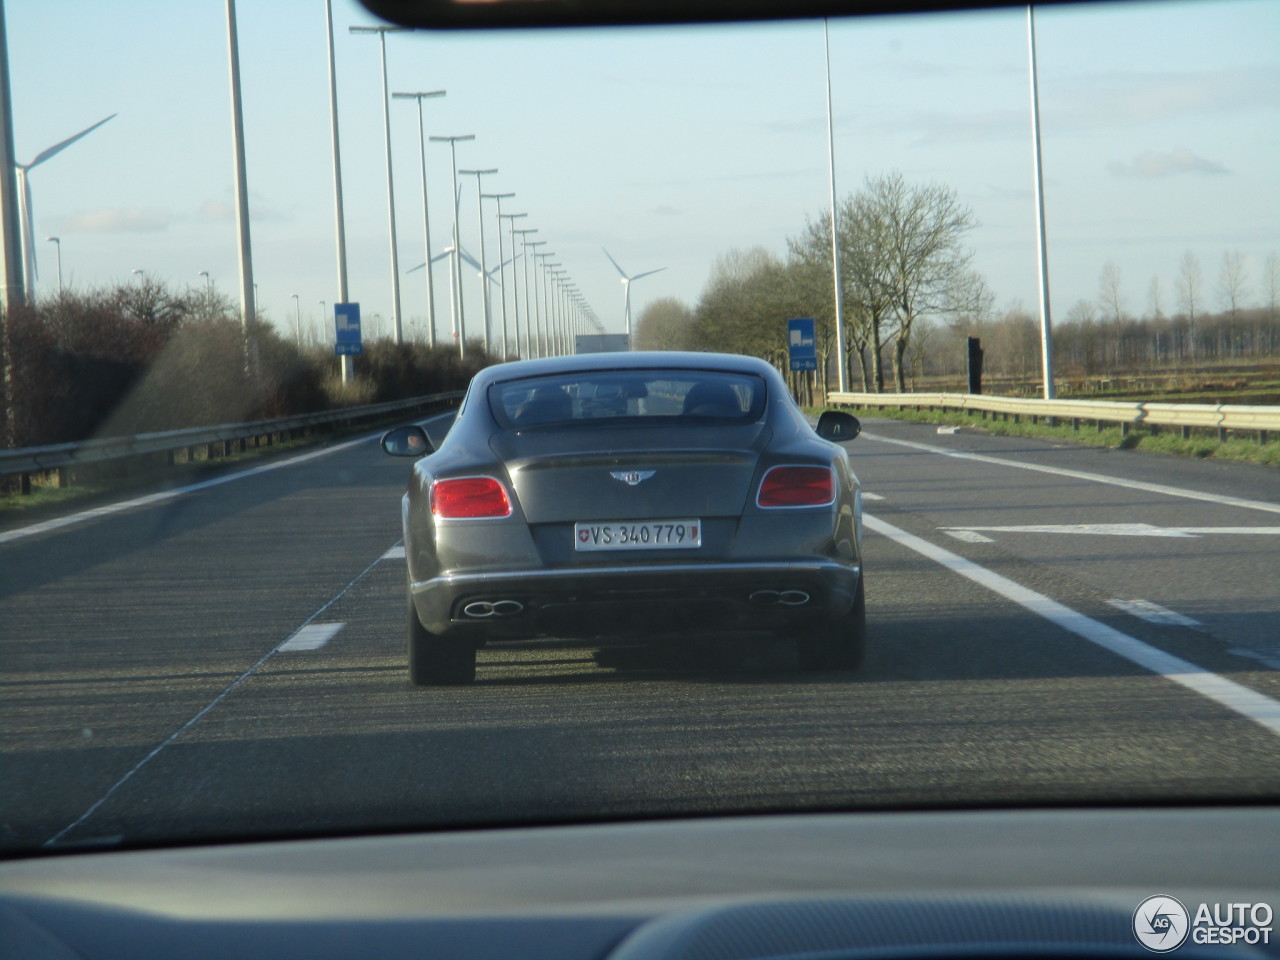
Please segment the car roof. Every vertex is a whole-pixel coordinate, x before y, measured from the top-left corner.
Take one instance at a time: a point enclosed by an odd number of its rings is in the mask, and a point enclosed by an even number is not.
[[[767,377],[777,374],[776,368],[758,358],[733,353],[673,352],[618,352],[572,355],[506,362],[489,366],[476,375],[476,386],[487,386],[494,383],[537,376],[611,370],[659,369],[716,371],[754,374]]]

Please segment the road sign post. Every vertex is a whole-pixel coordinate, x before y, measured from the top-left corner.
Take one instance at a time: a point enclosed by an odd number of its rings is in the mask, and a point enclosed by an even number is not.
[[[334,307],[335,325],[335,344],[334,351],[336,356],[352,356],[362,354],[363,350],[361,334],[359,303],[336,303]]]

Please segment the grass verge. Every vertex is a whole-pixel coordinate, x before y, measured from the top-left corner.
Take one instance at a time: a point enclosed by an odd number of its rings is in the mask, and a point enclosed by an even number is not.
[[[1091,446],[1139,450],[1196,459],[1209,458],[1240,461],[1280,467],[1280,439],[1263,444],[1239,436],[1220,443],[1215,436],[1194,434],[1185,441],[1173,427],[1153,432],[1148,428],[1132,427],[1126,436],[1119,426],[1105,426],[1099,431],[1089,422],[1076,432],[1069,423],[1050,426],[1044,423],[1019,422],[981,418],[980,414],[949,410],[847,408],[856,415],[971,428],[993,435],[1042,438],[1069,441]],[[815,415],[827,408],[812,408],[809,412]]]

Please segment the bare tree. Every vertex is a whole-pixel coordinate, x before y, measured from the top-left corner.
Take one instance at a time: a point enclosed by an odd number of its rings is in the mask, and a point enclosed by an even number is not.
[[[1157,321],[1161,321],[1165,319],[1159,274],[1153,274],[1148,291],[1148,307],[1151,318]]]
[[[670,297],[664,297],[648,304],[637,321],[635,333],[635,349],[667,351],[683,349],[686,345],[686,329],[692,316],[692,310],[680,300]]]
[[[1234,325],[1248,292],[1247,262],[1245,257],[1239,250],[1224,253],[1217,284],[1217,291],[1221,307],[1229,314]]]
[[[878,262],[874,273],[888,295],[892,310],[894,371],[898,392],[906,392],[904,360],[917,319],[946,314],[953,299],[953,290],[966,279],[973,252],[961,244],[965,235],[977,225],[972,211],[960,202],[953,189],[939,184],[909,186],[900,173],[896,172],[870,179],[859,197],[873,237]]]
[[[1122,291],[1122,276],[1119,267],[1109,259],[1104,265],[1100,274],[1097,300],[1102,313],[1112,323],[1113,349],[1113,360],[1116,367],[1120,367],[1123,361],[1122,352],[1122,328],[1124,316],[1124,299]]]
[[[1177,285],[1180,310],[1186,317],[1188,325],[1188,340],[1191,360],[1195,358],[1197,352],[1196,335],[1196,323],[1202,300],[1203,277],[1199,261],[1189,249],[1181,258]]]

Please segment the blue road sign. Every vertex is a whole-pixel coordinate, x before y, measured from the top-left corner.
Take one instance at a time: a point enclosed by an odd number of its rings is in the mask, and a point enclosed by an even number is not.
[[[788,319],[789,370],[794,371],[817,371],[815,321],[812,317]]]
[[[334,303],[335,325],[335,355],[358,355],[363,353],[361,335],[359,303]]]

